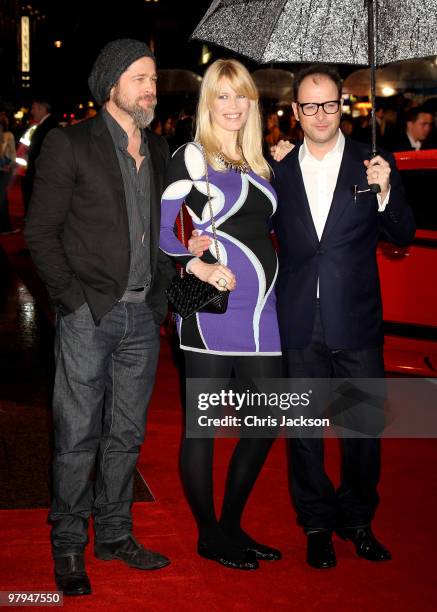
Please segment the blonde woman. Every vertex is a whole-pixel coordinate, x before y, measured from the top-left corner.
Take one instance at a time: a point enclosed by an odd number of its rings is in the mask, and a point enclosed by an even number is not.
[[[227,378],[233,372],[237,378],[281,377],[282,367],[274,288],[277,271],[277,258],[270,237],[269,224],[276,207],[276,195],[269,182],[270,169],[262,154],[262,132],[256,87],[246,68],[236,60],[218,60],[209,67],[202,83],[197,115],[196,142],[187,144],[176,151],[170,164],[165,191],[162,198],[161,249],[199,278],[222,290],[230,290],[228,308],[225,314],[200,313],[177,323],[181,346],[184,352],[187,378]],[[279,551],[258,543],[244,532],[240,523],[246,502],[271,446],[273,439],[241,439],[237,444],[230,463],[220,521],[215,516],[213,494],[213,439],[184,438],[181,459],[182,475],[188,498],[197,522],[199,531],[198,554],[235,569],[257,569],[259,560],[277,560],[282,556]],[[210,239],[213,235],[207,199],[206,168],[205,157],[208,164],[208,180],[222,264],[217,262],[213,243],[201,259],[193,256],[175,236],[174,225],[182,204],[186,204],[196,230]],[[187,411],[196,409],[187,405]]]

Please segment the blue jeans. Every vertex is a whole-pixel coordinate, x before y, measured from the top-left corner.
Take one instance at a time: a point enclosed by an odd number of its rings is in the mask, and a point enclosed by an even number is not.
[[[58,318],[55,343],[56,370],[53,403],[54,432],[53,501],[49,517],[53,524],[51,536],[54,557],[70,552],[82,552],[88,541],[88,518],[93,513],[96,538],[101,543],[125,538],[132,530],[131,506],[133,499],[133,479],[140,448],[144,439],[147,408],[153,387],[159,352],[159,327],[154,321],[151,309],[145,302],[139,304],[119,302],[102,319],[100,325],[96,326],[86,303],[73,313]]]

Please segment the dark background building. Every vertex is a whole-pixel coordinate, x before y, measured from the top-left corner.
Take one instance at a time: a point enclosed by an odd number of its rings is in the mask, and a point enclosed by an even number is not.
[[[183,0],[126,0],[115,3],[87,0],[77,0],[70,2],[47,0],[0,0],[0,61],[2,78],[1,91],[2,98],[15,104],[26,103],[34,95],[49,95],[56,106],[64,108],[89,98],[87,79],[92,63],[101,47],[110,40],[121,37],[131,37],[145,40],[155,51],[160,68],[187,68],[202,74],[204,68],[200,63],[202,44],[198,42],[188,42],[189,36],[210,4],[210,0],[202,0],[187,2]],[[23,14],[30,17],[30,50],[31,66],[29,87],[22,87],[21,70],[20,19]]]
[[[101,0],[76,0],[69,2],[62,0],[0,0],[0,64],[1,72],[0,107],[12,110],[21,106],[27,107],[34,97],[49,97],[60,118],[78,112],[79,104],[85,107],[91,99],[87,84],[87,78],[96,55],[104,44],[118,37],[131,37],[146,41],[155,52],[159,68],[185,68],[202,75],[206,67],[217,57],[228,57],[236,54],[214,46],[205,47],[201,42],[189,40],[191,34],[211,4],[211,0],[124,0],[114,3]],[[193,110],[197,95],[181,94],[171,99],[160,91],[158,86],[159,99],[158,114],[166,115],[169,108]],[[30,27],[30,74],[23,79],[21,71],[21,30],[20,21],[22,16],[28,16]],[[250,71],[260,66],[242,57]],[[344,66],[340,69],[344,77],[355,67]],[[295,70],[297,65],[286,65],[281,67]]]
[[[19,35],[20,3],[16,0],[0,0],[0,106],[4,106],[8,101],[12,101],[20,83],[19,76]]]

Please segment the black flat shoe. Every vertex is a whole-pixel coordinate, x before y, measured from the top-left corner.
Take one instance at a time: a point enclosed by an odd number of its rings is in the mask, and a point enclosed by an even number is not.
[[[259,565],[257,560],[253,554],[237,548],[228,546],[224,547],[217,544],[208,543],[199,541],[197,550],[199,555],[204,558],[215,561],[224,566],[232,569],[245,570],[253,570],[258,569]]]
[[[390,552],[376,539],[369,525],[368,527],[352,528],[339,528],[335,530],[338,536],[345,540],[350,540],[354,544],[357,555],[367,560],[377,562],[388,561],[392,559]]]
[[[332,537],[330,531],[316,531],[307,534],[307,563],[312,567],[318,569],[327,569],[335,567],[337,565],[335,551],[332,542]]]
[[[119,560],[131,567],[138,569],[145,570],[160,569],[170,564],[170,560],[162,554],[149,550],[137,542],[133,535],[129,535],[128,537],[118,541],[103,543],[95,542],[94,551],[96,558],[103,560]]]
[[[59,591],[62,591],[65,596],[79,596],[91,594],[91,587],[89,579],[86,573],[83,554],[76,553],[72,553],[55,558],[55,582]]]
[[[252,552],[255,556],[256,559],[266,561],[272,561],[281,560],[282,554],[280,550],[252,541],[252,543],[244,548],[247,552]]]
[[[254,554],[257,560],[270,561],[279,560],[282,558],[282,554],[279,550],[257,542],[254,540],[240,528],[238,532],[234,531],[234,532],[223,530],[227,536],[237,547]]]

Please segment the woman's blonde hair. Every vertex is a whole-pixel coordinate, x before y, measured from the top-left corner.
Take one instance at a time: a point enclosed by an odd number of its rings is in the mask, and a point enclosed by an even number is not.
[[[202,143],[209,163],[215,170],[222,170],[222,166],[215,159],[213,154],[220,150],[220,144],[214,132],[210,111],[214,99],[219,93],[219,81],[224,78],[228,80],[231,87],[237,94],[246,96],[250,102],[248,117],[244,126],[238,132],[238,143],[247,162],[255,173],[267,179],[270,179],[270,168],[262,153],[262,123],[259,108],[259,96],[255,83],[247,70],[239,61],[232,59],[218,59],[207,69],[202,82],[197,110],[196,131],[195,139]]]

